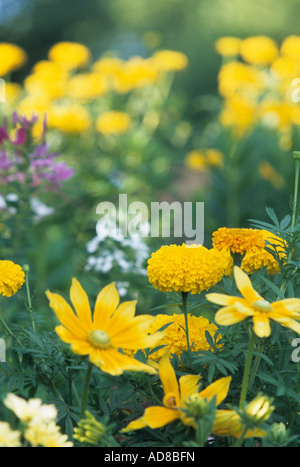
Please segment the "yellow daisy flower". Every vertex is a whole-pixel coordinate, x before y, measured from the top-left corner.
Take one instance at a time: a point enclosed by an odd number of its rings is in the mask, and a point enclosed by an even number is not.
[[[215,322],[220,325],[226,326],[234,324],[244,320],[248,318],[252,318],[254,327],[254,333],[261,338],[270,336],[271,332],[270,320],[274,320],[284,326],[289,328],[300,334],[300,323],[297,321],[300,320],[300,299],[294,298],[290,298],[271,303],[267,301],[257,293],[253,287],[248,275],[235,265],[234,270],[234,275],[237,286],[243,297],[238,297],[215,293],[207,294],[206,297],[208,301],[224,306],[215,314]]]
[[[51,307],[62,324],[56,327],[56,332],[63,341],[71,345],[72,351],[80,355],[88,355],[91,362],[103,371],[112,375],[119,375],[126,371],[144,371],[150,373],[156,372],[152,366],[140,362],[120,352],[119,349],[137,350],[155,346],[162,336],[161,332],[149,337],[148,329],[154,317],[147,315],[135,316],[136,301],[129,301],[119,305],[119,295],[114,283],[108,285],[98,294],[93,315],[92,314],[87,295],[78,281],[74,277],[70,291],[70,298],[76,314],[64,298],[57,294],[46,292]]]
[[[191,418],[187,416],[183,409],[187,408],[191,396],[196,394],[203,399],[210,399],[216,396],[217,406],[226,398],[231,380],[231,377],[225,377],[221,378],[199,392],[199,375],[185,375],[179,378],[179,384],[178,384],[175,372],[170,362],[168,355],[166,354],[161,359],[159,363],[159,374],[162,384],[164,392],[163,403],[164,407],[156,406],[146,408],[143,416],[137,420],[133,421],[121,431],[126,432],[140,429],[147,426],[153,429],[162,427],[175,420],[180,419],[184,424],[191,425],[193,422]]]

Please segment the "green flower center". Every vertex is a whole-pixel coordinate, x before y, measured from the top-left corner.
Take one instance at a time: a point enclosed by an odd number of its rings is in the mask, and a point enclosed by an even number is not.
[[[252,305],[257,311],[266,312],[272,311],[272,307],[270,303],[268,301],[264,300],[259,300],[255,302]]]
[[[102,330],[93,330],[89,332],[88,337],[88,342],[92,345],[97,348],[102,349],[109,347],[111,342],[110,336],[104,331]]]

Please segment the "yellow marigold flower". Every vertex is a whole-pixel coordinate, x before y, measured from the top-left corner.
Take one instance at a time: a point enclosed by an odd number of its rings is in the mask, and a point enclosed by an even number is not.
[[[181,52],[177,51],[169,50],[161,50],[154,53],[152,57],[155,61],[156,67],[161,71],[179,71],[185,69],[188,65],[188,59],[186,55]]]
[[[69,80],[68,85],[68,93],[70,97],[77,99],[84,100],[88,100],[97,98],[103,95],[107,92],[108,88],[107,81],[104,76],[99,73],[82,73],[74,76]]]
[[[126,132],[129,128],[131,124],[131,120],[130,116],[126,113],[121,111],[108,111],[100,115],[99,115],[96,121],[96,127],[98,132],[104,134],[122,134]]]
[[[166,350],[171,354],[176,354],[179,358],[183,351],[187,350],[187,345],[185,329],[185,319],[183,314],[176,314],[170,315],[162,314],[158,314],[155,318],[149,329],[149,333],[152,334],[158,331],[169,323],[171,323],[163,330],[164,336],[159,342],[159,346],[165,346],[153,352],[150,355],[151,360],[157,361],[165,354]],[[201,316],[199,317],[193,316],[189,314],[188,317],[189,339],[192,351],[209,350],[211,348],[206,339],[205,332],[208,331],[213,338],[218,328],[215,324],[209,322],[209,320]]]
[[[58,64],[63,68],[67,70],[71,70],[82,67],[87,64],[90,60],[91,56],[90,52],[88,48],[82,44],[74,42],[59,42],[52,47],[49,52],[48,57],[49,59]]]
[[[27,55],[24,50],[20,47],[14,44],[6,43],[0,43],[0,55],[1,59],[0,64],[0,76],[4,76],[9,73],[23,66],[27,59]]]
[[[21,95],[22,93],[22,86],[16,83],[12,83],[8,82],[9,83],[5,83],[5,98],[6,102],[11,103],[13,103],[17,101]]]
[[[260,338],[269,337],[271,333],[271,328],[270,321],[273,320],[284,326],[289,328],[298,333],[300,333],[300,299],[294,298],[290,298],[271,303],[267,301],[257,293],[253,287],[248,275],[235,265],[234,270],[234,275],[237,287],[243,298],[215,293],[207,294],[206,299],[223,307],[216,312],[215,322],[220,325],[225,326],[232,325],[243,320],[252,318],[254,327],[255,334]]]
[[[0,293],[4,296],[10,297],[13,295],[21,288],[25,281],[25,274],[22,268],[18,265],[11,261],[7,260],[0,260]]]
[[[6,422],[0,422],[0,447],[21,447],[21,434],[19,431],[13,430],[11,429],[10,425]]]
[[[257,110],[257,106],[253,100],[241,94],[237,93],[231,97],[226,99],[224,107],[219,116],[219,120],[224,127],[230,127],[240,136],[244,134],[255,122],[257,118],[256,112]]]
[[[282,55],[284,56],[278,56],[271,65],[270,69],[274,75],[281,79],[292,80],[299,76],[300,68],[299,54],[298,53],[297,58],[293,58],[288,56]],[[300,47],[299,52],[300,54]],[[290,81],[289,84],[290,86]]]
[[[156,82],[158,77],[158,72],[154,59],[143,59],[140,57],[133,57],[126,62],[120,63],[118,68],[117,68],[112,76],[112,84],[113,88],[116,92],[123,93],[127,93],[131,91],[136,88],[140,88],[147,85],[152,84]]]
[[[235,254],[245,255],[241,264],[241,268],[249,274],[266,266],[268,274],[273,274],[279,272],[280,268],[278,262],[270,252],[265,249],[266,245],[270,249],[274,249],[274,245],[281,258],[285,258],[285,249],[284,251],[282,240],[267,230],[261,229],[233,228],[222,227],[213,233],[213,247],[221,251],[226,249]]]
[[[75,104],[54,104],[49,107],[47,116],[48,120],[48,124],[49,128],[55,128],[67,133],[73,134],[80,133],[87,131],[91,126],[91,118],[89,112],[82,105],[74,103]]]
[[[240,51],[240,45],[242,41],[238,38],[237,37],[233,37],[227,36],[229,37],[222,37],[218,39],[215,43],[215,48],[218,54],[223,55],[221,56],[232,57],[238,55]]]
[[[243,40],[240,47],[240,52],[243,59],[247,62],[252,64],[265,65],[272,63],[275,58],[278,54],[278,48],[276,42],[270,38],[265,36],[254,36]]]
[[[227,377],[221,378],[208,386],[199,392],[199,381],[200,377],[197,375],[185,375],[179,378],[179,384],[178,384],[175,372],[166,353],[159,363],[159,374],[164,392],[163,403],[163,407],[159,406],[148,407],[145,411],[143,416],[137,420],[133,421],[125,428],[121,431],[126,432],[141,429],[147,426],[153,429],[162,427],[170,423],[175,420],[180,419],[184,424],[193,426],[193,421],[191,417],[187,417],[183,409],[186,409],[189,403],[190,397],[196,394],[204,400],[212,399],[215,395],[217,406],[226,398],[231,380],[231,377]]]
[[[299,60],[300,52],[300,36],[296,35],[291,35],[287,37],[286,37],[283,42],[281,46],[281,53],[285,56],[298,60]]]
[[[204,290],[207,290],[220,281],[224,274],[228,272],[232,260],[230,256],[227,252],[221,252],[216,249],[208,249],[200,245],[175,245],[163,246],[158,250],[152,254],[148,262],[147,272],[150,283],[156,288],[164,292],[174,291],[179,292],[189,292],[193,294],[200,293]]]
[[[73,279],[70,291],[70,298],[76,312],[72,308],[61,296],[48,291],[47,296],[50,301],[50,306],[62,324],[56,327],[56,332],[63,341],[71,345],[72,351],[80,355],[88,355],[91,362],[103,371],[112,375],[119,375],[126,371],[144,371],[155,374],[155,370],[149,365],[144,364],[120,352],[119,349],[138,350],[155,346],[162,336],[161,332],[149,337],[148,329],[155,317],[147,315],[135,316],[136,301],[125,302],[119,306],[119,295],[114,283],[103,288],[97,298],[93,315],[92,314],[87,295],[78,281]]]

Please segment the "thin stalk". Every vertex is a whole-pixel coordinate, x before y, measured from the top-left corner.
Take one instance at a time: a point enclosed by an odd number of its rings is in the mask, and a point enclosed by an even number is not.
[[[248,428],[249,427],[245,426],[241,434],[241,435],[236,441],[233,445],[233,447],[241,447],[241,446],[243,442],[245,437],[248,430]]]
[[[251,330],[246,361],[245,364],[243,379],[241,392],[239,408],[242,409],[244,404],[246,400],[248,388],[249,377],[254,346],[255,340],[255,335],[253,331]]]
[[[33,331],[36,333],[36,327],[34,318],[33,314],[33,310],[31,297],[29,279],[29,266],[27,265],[26,264],[23,268],[25,272],[25,278],[26,292],[27,296],[28,308],[31,318]]]
[[[187,349],[190,354],[191,351],[189,339],[188,317],[188,309],[187,304],[188,296],[188,292],[182,292],[182,299],[183,311],[185,319],[185,328],[187,344]]]
[[[81,418],[83,418],[86,410],[87,405],[89,388],[93,366],[94,365],[90,362],[89,361],[86,373],[85,382],[83,392],[82,402],[81,409]]]
[[[6,323],[0,314],[0,321],[2,325],[8,334],[12,338],[17,342],[20,347],[23,347],[23,345],[20,341],[15,335],[8,325]]]

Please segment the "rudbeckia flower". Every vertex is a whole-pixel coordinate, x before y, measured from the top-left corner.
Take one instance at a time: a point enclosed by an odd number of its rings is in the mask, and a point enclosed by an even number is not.
[[[215,320],[219,325],[228,326],[244,320],[248,318],[252,318],[254,327],[254,333],[261,338],[270,336],[271,332],[271,328],[270,321],[273,320],[289,328],[300,334],[300,323],[297,321],[300,320],[300,299],[296,298],[288,298],[271,303],[264,299],[253,287],[248,275],[235,265],[234,270],[234,275],[237,287],[242,295],[242,297],[238,297],[215,293],[207,294],[206,297],[208,301],[224,306],[215,314]]]
[[[231,377],[225,377],[221,378],[199,392],[199,375],[185,375],[179,378],[179,384],[178,384],[175,372],[170,362],[168,355],[166,353],[161,359],[159,363],[159,373],[164,392],[163,403],[164,406],[154,406],[146,408],[143,416],[137,420],[133,421],[121,431],[126,432],[140,429],[147,426],[153,429],[162,427],[175,420],[180,419],[185,425],[190,425],[194,422],[188,417],[183,409],[187,409],[190,397],[196,394],[204,400],[211,399],[216,396],[217,406],[226,398],[231,380]]]
[[[103,371],[112,375],[119,375],[126,371],[144,371],[150,373],[157,373],[154,368],[122,353],[119,349],[138,350],[155,346],[162,336],[162,333],[157,333],[151,336],[147,334],[151,322],[156,318],[148,315],[135,316],[136,301],[125,302],[119,305],[119,295],[114,283],[104,287],[97,297],[93,316],[89,303],[88,297],[78,280],[74,278],[70,291],[70,298],[76,313],[63,297],[47,290],[46,294],[50,302],[50,306],[53,310],[61,323],[56,329],[57,334],[62,340],[70,345],[73,352],[80,355],[88,355],[91,362]]]

